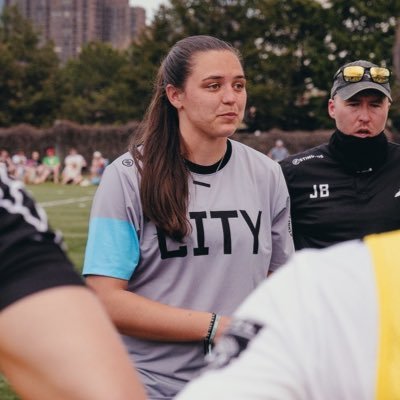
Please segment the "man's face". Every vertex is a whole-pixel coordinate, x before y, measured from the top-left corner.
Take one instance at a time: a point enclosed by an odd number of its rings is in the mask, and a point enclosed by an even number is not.
[[[339,94],[335,95],[334,99],[330,99],[328,105],[329,116],[335,120],[337,129],[345,134],[362,138],[372,137],[376,136],[384,130],[386,123],[390,106],[389,99],[378,91],[372,90],[366,90],[358,93],[347,100],[343,100]]]

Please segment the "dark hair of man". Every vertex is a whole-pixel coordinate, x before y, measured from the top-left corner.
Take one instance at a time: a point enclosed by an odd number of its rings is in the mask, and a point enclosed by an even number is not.
[[[191,232],[191,228],[187,218],[188,196],[188,179],[189,171],[185,163],[186,149],[180,135],[179,123],[177,109],[169,102],[165,89],[168,84],[183,90],[187,79],[191,73],[194,54],[213,50],[222,51],[231,51],[240,58],[239,54],[230,44],[211,36],[199,35],[185,38],[177,42],[170,50],[160,67],[158,71],[151,101],[143,120],[132,140],[129,148],[141,176],[140,194],[144,215],[169,236],[175,240],[180,241]]]

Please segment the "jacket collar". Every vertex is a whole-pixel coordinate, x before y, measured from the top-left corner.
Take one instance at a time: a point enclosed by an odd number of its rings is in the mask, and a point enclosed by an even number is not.
[[[360,138],[344,134],[341,131],[337,130],[331,136],[328,146],[333,156],[347,171],[355,173],[362,173],[375,171],[379,167],[384,164],[387,158],[388,148],[388,141],[386,136],[383,131],[377,136],[370,138]]]

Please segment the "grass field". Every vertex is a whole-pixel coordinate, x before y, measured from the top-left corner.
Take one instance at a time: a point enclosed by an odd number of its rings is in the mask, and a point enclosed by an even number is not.
[[[68,255],[75,265],[79,273],[82,268],[87,235],[87,231],[89,216],[92,200],[96,187],[91,186],[85,187],[56,185],[52,183],[45,183],[40,185],[28,186],[27,188],[35,199],[43,206],[47,213],[51,227],[62,232],[67,248]],[[17,400],[19,399],[8,386],[0,374],[0,400]]]
[[[86,242],[89,216],[92,200],[96,187],[92,186],[85,187],[65,185],[56,185],[49,183],[40,185],[32,186],[28,187],[34,197],[45,209],[49,219],[50,224],[52,228],[61,231],[67,246],[68,254],[76,266],[79,272],[82,269],[84,253]]]

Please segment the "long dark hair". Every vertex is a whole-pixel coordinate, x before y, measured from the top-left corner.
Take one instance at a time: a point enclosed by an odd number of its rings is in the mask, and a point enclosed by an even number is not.
[[[183,90],[185,83],[192,70],[192,62],[194,53],[216,50],[226,50],[231,51],[241,59],[239,53],[228,43],[214,37],[203,35],[186,37],[179,41],[172,47],[159,68],[151,101],[143,120],[132,140],[129,148],[141,176],[141,199],[144,215],[169,236],[175,240],[180,241],[191,232],[191,228],[187,218],[188,198],[188,170],[184,160],[186,149],[181,141],[177,109],[170,103],[166,94],[166,88],[168,84]]]

